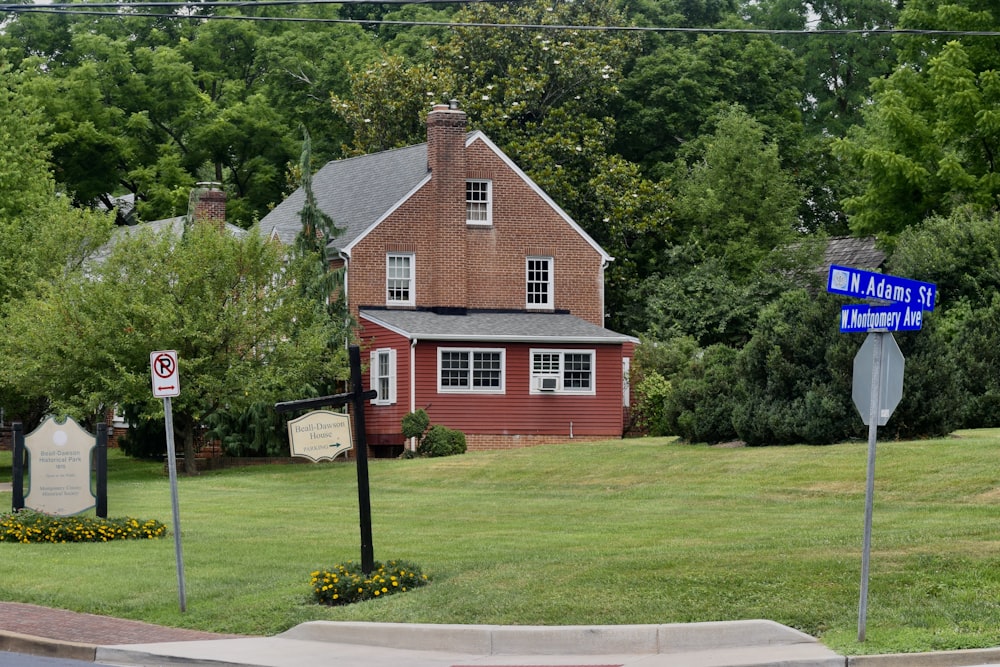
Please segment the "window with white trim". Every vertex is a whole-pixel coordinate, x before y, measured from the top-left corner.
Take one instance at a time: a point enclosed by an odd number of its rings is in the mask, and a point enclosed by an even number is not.
[[[505,389],[505,351],[501,349],[476,349],[438,348],[438,391],[443,392],[468,392],[503,393]]]
[[[488,180],[467,180],[466,185],[466,198],[467,224],[488,226],[492,224],[492,182]]]
[[[558,393],[595,394],[595,352],[591,350],[531,350],[530,393],[535,394]]]
[[[414,274],[414,253],[388,253],[386,259],[386,305],[415,305]]]
[[[389,348],[375,350],[370,353],[370,387],[377,391],[377,396],[370,401],[375,405],[390,405],[396,403],[396,383],[397,379],[396,358],[396,350]]]
[[[553,289],[553,257],[526,257],[526,309],[550,309],[554,308]]]

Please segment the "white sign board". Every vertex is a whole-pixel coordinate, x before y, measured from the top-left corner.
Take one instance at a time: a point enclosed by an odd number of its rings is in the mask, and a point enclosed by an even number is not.
[[[96,506],[96,498],[91,490],[91,454],[97,440],[70,417],[60,424],[54,417],[49,417],[35,430],[25,438],[25,447],[29,454],[30,489],[24,500],[25,506],[54,516],[72,516]]]
[[[150,361],[153,395],[158,398],[175,397],[180,394],[177,352],[172,351],[158,351],[150,353]]]
[[[291,456],[307,458],[315,462],[324,459],[332,460],[337,456],[352,449],[349,415],[323,410],[316,410],[288,422]]]

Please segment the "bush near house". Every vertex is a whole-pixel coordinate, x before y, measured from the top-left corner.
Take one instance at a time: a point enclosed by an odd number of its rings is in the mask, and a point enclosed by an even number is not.
[[[402,432],[405,438],[416,438],[418,442],[416,451],[419,455],[431,457],[439,457],[465,453],[467,449],[465,434],[460,431],[440,425],[431,426],[429,417],[425,410],[421,409],[405,415],[402,420]]]

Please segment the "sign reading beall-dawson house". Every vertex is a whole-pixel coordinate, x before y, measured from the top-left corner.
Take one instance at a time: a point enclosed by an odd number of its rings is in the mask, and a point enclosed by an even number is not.
[[[352,449],[350,427],[350,417],[346,414],[323,410],[316,410],[288,422],[289,437],[291,448],[291,455],[310,459],[315,462],[325,459],[333,460],[337,456]]]

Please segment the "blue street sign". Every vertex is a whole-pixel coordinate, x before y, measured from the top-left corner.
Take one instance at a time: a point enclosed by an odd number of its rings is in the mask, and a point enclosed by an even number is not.
[[[934,284],[842,266],[830,265],[827,291],[863,299],[878,299],[908,306],[913,309],[933,311],[935,302],[936,288]]]
[[[868,304],[852,304],[842,306],[840,325],[840,333],[852,333],[878,331],[916,331],[921,329],[922,321],[922,311],[905,305],[895,304],[888,306],[872,306]]]

